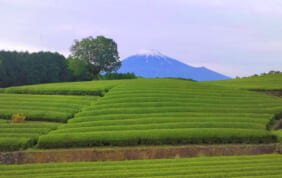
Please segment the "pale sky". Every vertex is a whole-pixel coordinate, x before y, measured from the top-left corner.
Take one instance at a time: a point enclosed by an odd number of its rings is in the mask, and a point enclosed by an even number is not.
[[[81,39],[85,37],[101,35],[114,39],[117,43],[121,59],[134,54],[141,49],[153,49],[192,66],[203,66],[232,77],[239,76],[246,76],[271,70],[282,70],[282,0],[276,0],[75,0],[0,0],[0,49],[27,51],[57,51],[67,56],[74,39]]]

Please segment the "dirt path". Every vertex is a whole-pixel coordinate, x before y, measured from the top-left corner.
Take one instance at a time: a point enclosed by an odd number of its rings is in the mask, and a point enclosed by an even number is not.
[[[269,95],[276,96],[282,98],[282,90],[252,90],[255,91],[265,93]]]
[[[210,156],[220,156],[243,155],[272,154],[270,153],[282,153],[282,145],[276,144],[248,145],[238,144],[234,144],[230,145],[194,145],[172,146],[127,147],[94,148],[68,149],[26,151],[10,152],[4,152],[0,153],[0,164],[20,164],[37,163],[60,162],[67,162],[90,161],[112,161],[125,160],[148,159],[173,158],[185,158],[189,157]]]

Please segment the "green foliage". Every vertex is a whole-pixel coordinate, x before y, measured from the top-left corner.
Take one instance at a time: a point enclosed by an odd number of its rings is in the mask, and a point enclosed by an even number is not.
[[[108,80],[123,79],[135,79],[137,78],[134,73],[107,73],[103,75],[99,75],[98,78],[100,80]]]
[[[57,53],[45,52],[34,53],[20,52],[12,52],[0,51],[0,87],[5,87],[10,86],[31,84],[42,83],[55,82],[66,81],[68,78],[68,73],[65,58],[61,55]]]
[[[192,128],[183,128],[179,127],[166,129],[157,127],[153,128],[144,128],[140,130],[132,128],[128,130],[120,130],[114,131],[110,130],[104,131],[90,131],[86,132],[77,130],[74,135],[70,132],[66,133],[51,132],[49,135],[40,136],[38,146],[41,148],[56,148],[90,146],[109,146],[107,145],[116,146],[150,145],[173,144],[171,145],[183,144],[199,144],[232,143],[268,143],[275,142],[276,137],[272,136],[269,132],[257,129],[226,128],[195,128],[197,125]]]
[[[7,123],[8,121],[4,119],[0,119],[0,124],[3,123]]]
[[[106,38],[103,36],[98,36],[94,38],[90,36],[90,37],[82,39],[81,41],[75,40],[73,45],[71,47],[71,54],[73,58],[85,61],[88,65],[88,70],[92,78],[96,77],[99,73],[104,71],[107,72],[116,71],[121,66],[121,62],[120,62],[117,48],[117,44],[111,39]]]
[[[275,114],[282,111],[282,103],[281,99],[268,96],[263,94],[202,83],[175,79],[137,79],[124,81],[111,89],[109,93],[95,103],[85,108],[80,112],[76,114],[74,118],[70,119],[67,124],[60,126],[58,129],[40,137],[38,145],[42,148],[77,147],[86,146],[129,145],[150,144],[154,145],[163,144],[212,143],[267,143],[276,141],[276,137],[271,134],[266,128],[268,124],[272,119]]]
[[[53,94],[74,95],[91,95],[102,96],[113,87],[121,83],[127,81],[125,80],[113,80],[111,81],[97,81],[75,82],[56,83],[48,84],[44,84],[32,85],[16,87],[10,87],[5,89],[4,91],[5,93],[34,94],[48,94],[55,95]]]
[[[9,94],[0,94],[0,117],[3,118],[10,119],[11,116],[16,113],[21,113],[26,116],[26,120],[39,120],[48,121],[65,122],[75,114],[73,113],[80,112],[81,108],[88,105],[97,99],[97,97],[73,96],[67,96],[45,95],[41,95]]]
[[[62,177],[60,178],[69,177],[180,177],[199,177],[203,178],[210,177],[261,177],[269,178],[276,177],[281,177],[282,173],[282,155],[276,154],[269,155],[242,156],[210,157],[193,158],[177,159],[163,159],[116,161],[92,162],[59,163],[37,164],[15,165],[0,165],[1,177],[36,177],[40,178],[47,177]]]
[[[259,76],[256,76],[241,78],[229,80],[215,81],[204,82],[207,83],[212,84],[220,86],[228,87],[245,89],[252,90],[271,90],[276,91],[274,90],[281,91],[282,89],[282,73],[280,72],[271,72],[267,74],[263,74]]]
[[[67,64],[68,68],[71,72],[72,76],[71,75],[71,80],[77,81],[90,80],[90,77],[88,71],[87,63],[84,61],[76,59],[70,58],[67,59]]]
[[[282,143],[282,129],[274,131],[273,130],[273,134],[277,136],[279,142]]]
[[[15,124],[0,122],[0,151],[13,151],[27,148],[32,146],[36,144],[39,135],[48,133],[48,132],[57,128],[58,124],[53,123],[35,122],[36,123],[31,122],[19,123]]]

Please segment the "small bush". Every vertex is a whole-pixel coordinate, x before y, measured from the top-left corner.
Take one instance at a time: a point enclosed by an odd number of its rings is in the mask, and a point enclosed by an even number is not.
[[[135,79],[137,78],[134,73],[107,73],[103,75],[99,75],[97,79],[100,80],[109,80],[124,79]]]
[[[13,114],[11,118],[11,122],[14,123],[23,123],[25,120],[26,118],[27,117],[22,114]]]

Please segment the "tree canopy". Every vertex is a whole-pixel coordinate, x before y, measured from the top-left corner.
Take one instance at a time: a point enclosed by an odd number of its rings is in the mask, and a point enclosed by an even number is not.
[[[58,53],[44,52],[33,53],[23,52],[18,52],[0,51],[0,87],[5,87],[10,86],[31,84],[42,83],[56,82],[65,81],[69,79],[69,75],[66,63],[65,57]]]
[[[94,38],[91,36],[78,41],[80,40],[75,40],[73,45],[71,47],[71,56],[72,58],[81,60],[85,61],[88,65],[88,70],[89,72],[92,76],[92,78],[96,77],[100,72],[109,72],[116,71],[120,68],[121,64],[121,61],[119,60],[119,56],[116,42],[112,39],[106,38],[103,36],[96,36],[98,37]]]

